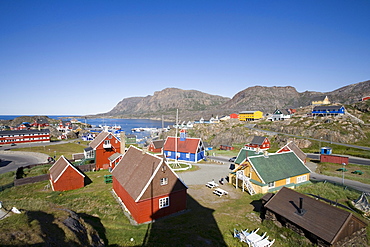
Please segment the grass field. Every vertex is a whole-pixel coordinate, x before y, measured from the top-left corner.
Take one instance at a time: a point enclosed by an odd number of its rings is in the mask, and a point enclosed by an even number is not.
[[[316,171],[318,173],[329,176],[342,177],[344,176],[345,180],[346,179],[352,180],[364,183],[369,183],[370,179],[370,166],[364,165],[347,164],[345,168],[349,171],[343,172],[337,170],[343,167],[341,164],[337,164],[324,162],[322,163],[318,163],[318,165]],[[363,175],[351,173],[355,171],[356,171],[359,170],[363,172]]]
[[[50,145],[46,146],[30,147],[21,148],[13,149],[13,151],[21,151],[34,152],[43,153],[48,155],[52,157],[55,155],[57,160],[61,155],[64,155],[67,159],[71,159],[72,158],[72,154],[77,153],[83,153],[85,148],[87,147],[87,142],[78,141],[74,141],[76,142],[62,144]]]
[[[66,208],[75,211],[88,223],[95,228],[107,246],[247,246],[231,236],[233,229],[250,229],[260,228],[261,233],[267,231],[271,239],[276,238],[275,246],[311,246],[305,239],[290,230],[283,228],[279,228],[270,222],[262,222],[259,213],[261,195],[251,196],[226,184],[223,188],[229,191],[229,195],[222,197],[216,197],[208,187],[199,185],[189,186],[186,212],[175,217],[169,217],[150,224],[145,224],[137,226],[131,225],[111,193],[112,184],[104,184],[104,175],[109,174],[108,171],[86,173],[93,182],[83,188],[71,191],[61,192],[54,192],[46,188],[48,181],[6,189],[0,193],[0,199],[6,208],[14,206],[18,208],[48,216],[55,220],[59,216],[51,209],[60,208]],[[345,190],[341,187],[329,184],[318,183],[301,186],[299,192],[318,194],[329,199],[345,204],[359,196],[358,192],[350,190]],[[25,231],[35,234],[44,234],[45,228],[42,218],[33,219],[27,218],[23,214],[12,216],[0,221],[0,232]],[[53,223],[52,234],[61,234],[61,229]],[[37,244],[38,238],[29,237],[29,244]],[[4,173],[0,180],[7,179]],[[11,177],[15,175],[10,173],[6,175]]]

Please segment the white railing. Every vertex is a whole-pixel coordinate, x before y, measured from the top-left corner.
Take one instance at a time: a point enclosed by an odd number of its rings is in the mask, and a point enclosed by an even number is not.
[[[242,180],[242,189],[244,193],[244,187],[246,187],[250,195],[252,195],[256,194],[256,193],[250,181],[250,180],[251,179],[244,175],[244,171],[242,170],[236,172],[236,188],[238,188],[238,180]]]

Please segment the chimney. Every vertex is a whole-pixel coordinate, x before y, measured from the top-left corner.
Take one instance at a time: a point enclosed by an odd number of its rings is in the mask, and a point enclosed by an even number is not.
[[[125,153],[125,147],[126,141],[125,143],[126,136],[124,131],[120,132],[120,153],[123,154]]]
[[[143,147],[142,150],[142,154],[145,154],[148,150],[148,148],[147,147]]]
[[[264,149],[263,154],[265,158],[269,158],[268,152],[269,151],[265,150]]]
[[[299,207],[296,213],[297,214],[300,216],[303,216],[305,214],[306,210],[304,209],[303,208],[303,198],[301,197],[299,197]]]

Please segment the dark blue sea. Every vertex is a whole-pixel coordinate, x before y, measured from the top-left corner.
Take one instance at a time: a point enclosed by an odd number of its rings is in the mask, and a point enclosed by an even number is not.
[[[59,119],[63,118],[63,120],[68,121],[72,119],[76,119],[83,123],[86,123],[92,125],[92,127],[99,127],[99,125],[103,126],[107,125],[112,127],[116,125],[117,126],[121,126],[121,130],[128,134],[132,133],[141,136],[146,133],[133,133],[131,130],[134,128],[166,128],[173,125],[173,122],[168,122],[164,121],[163,124],[161,120],[139,119],[123,119],[101,118],[92,118],[92,119],[80,117],[75,117],[56,115],[50,115],[47,117],[54,119]],[[10,120],[22,116],[29,116],[27,115],[0,115],[0,120]]]

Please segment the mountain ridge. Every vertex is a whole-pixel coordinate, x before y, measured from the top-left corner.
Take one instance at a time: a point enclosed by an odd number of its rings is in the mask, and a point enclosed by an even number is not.
[[[201,117],[206,118],[218,115],[227,115],[245,110],[260,110],[266,113],[271,112],[278,108],[297,108],[307,106],[311,104],[313,98],[319,96],[327,96],[332,103],[349,104],[355,103],[362,97],[370,95],[370,80],[343,86],[330,92],[307,91],[299,93],[294,86],[274,86],[270,87],[264,86],[252,86],[238,92],[232,98],[209,94],[196,90],[185,90],[172,87],[166,88],[160,91],[156,91],[151,95],[143,97],[130,97],[122,99],[119,103],[108,112],[93,116],[100,117],[137,118],[145,118],[160,119],[161,117],[174,120],[177,108],[180,112],[180,119],[185,120],[193,120]]]

